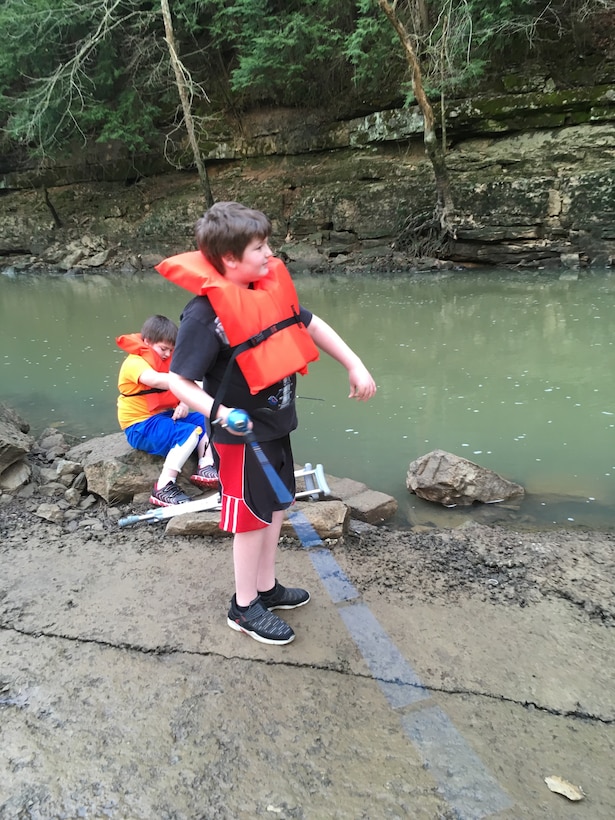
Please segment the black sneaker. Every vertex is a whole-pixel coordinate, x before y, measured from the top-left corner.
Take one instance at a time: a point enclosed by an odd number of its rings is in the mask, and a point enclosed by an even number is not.
[[[261,643],[283,645],[294,641],[295,635],[291,627],[276,615],[269,612],[262,604],[259,598],[253,600],[246,611],[241,611],[237,608],[235,595],[233,595],[227,621],[228,625],[234,630],[246,633]]]
[[[154,488],[149,500],[151,504],[163,507],[181,504],[188,502],[192,500],[188,495],[184,493],[178,485],[174,482],[170,481],[162,488]]]
[[[276,578],[275,586],[272,591],[267,593],[259,592],[259,598],[263,606],[270,611],[276,609],[293,609],[304,605],[309,602],[311,597],[309,591],[299,588],[286,588],[279,583]]]

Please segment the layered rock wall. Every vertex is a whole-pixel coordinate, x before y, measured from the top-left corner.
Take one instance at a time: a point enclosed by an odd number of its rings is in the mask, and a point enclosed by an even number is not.
[[[459,265],[574,266],[608,266],[615,257],[615,84],[591,88],[485,97],[449,106],[446,123],[447,160],[456,210],[456,238],[440,255]],[[422,144],[422,119],[417,109],[396,109],[342,122],[326,122],[317,112],[261,111],[243,119],[241,131],[226,122],[205,147],[212,191],[217,200],[236,199],[264,210],[273,219],[275,247],[300,268],[319,269],[346,263],[391,270],[409,266],[412,249],[396,242],[407,221],[432,211],[435,200],[434,176]],[[0,252],[8,266],[55,266],[65,269],[147,267],[163,256],[192,246],[193,226],[204,206],[200,184],[194,172],[165,171],[159,160],[125,157],[112,146],[97,147],[95,154],[76,155],[45,169],[8,170],[0,179]]]

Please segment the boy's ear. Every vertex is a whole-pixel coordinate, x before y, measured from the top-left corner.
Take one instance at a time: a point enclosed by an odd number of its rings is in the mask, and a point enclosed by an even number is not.
[[[234,255],[230,251],[221,257],[223,263],[225,267],[232,268],[236,267],[238,261]]]

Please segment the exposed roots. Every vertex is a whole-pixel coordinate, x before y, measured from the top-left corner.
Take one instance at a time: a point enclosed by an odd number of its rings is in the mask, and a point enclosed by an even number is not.
[[[454,232],[443,217],[435,210],[428,213],[421,213],[408,216],[393,245],[394,250],[405,252],[409,257],[416,259],[427,257],[442,259],[446,258],[450,255],[451,241],[454,237]]]

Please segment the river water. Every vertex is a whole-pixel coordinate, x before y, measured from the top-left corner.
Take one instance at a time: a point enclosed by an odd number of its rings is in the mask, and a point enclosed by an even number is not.
[[[329,474],[348,476],[396,497],[401,505],[397,521],[464,521],[473,510],[446,512],[409,494],[404,484],[409,461],[436,448],[456,453],[523,485],[528,496],[511,520],[539,528],[558,526],[611,527],[615,522],[615,387],[612,374],[615,315],[615,278],[606,273],[579,274],[495,271],[379,277],[334,275],[297,277],[296,282],[302,303],[333,325],[363,359],[379,384],[376,398],[367,404],[347,400],[347,373],[327,357],[311,366],[309,376],[298,380],[300,427],[293,437],[296,461],[322,463]],[[123,354],[113,343],[117,335],[139,330],[146,316],[162,312],[177,321],[189,295],[152,272],[129,277],[16,275],[8,268],[0,278],[1,400],[15,407],[29,421],[35,434],[50,425],[83,437],[116,432],[116,376]]]

